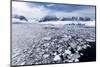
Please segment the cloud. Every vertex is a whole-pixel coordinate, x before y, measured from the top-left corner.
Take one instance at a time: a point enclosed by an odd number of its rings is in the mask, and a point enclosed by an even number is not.
[[[15,14],[22,15],[28,18],[29,19],[37,19],[37,20],[42,18],[43,17],[47,15],[56,15],[58,17],[69,17],[76,16],[80,16],[84,17],[85,16],[89,17],[93,19],[95,16],[95,8],[94,7],[92,8],[87,8],[79,10],[77,10],[70,12],[61,11],[57,11],[50,9],[47,8],[42,5],[37,5],[33,3],[32,2],[32,7],[30,7],[30,5],[26,2],[14,2],[13,0],[12,5],[12,14]],[[50,7],[56,5],[54,4],[48,4],[46,5]]]
[[[94,7],[92,8],[87,8],[79,10],[71,11],[73,12],[68,12],[62,11],[54,12],[55,15],[59,17],[70,17],[74,16],[79,17],[89,17],[94,20],[95,18],[95,8]]]
[[[51,7],[55,5],[56,4],[47,4],[48,7]]]
[[[93,8],[88,8],[80,10],[77,10],[72,13],[80,14],[78,15],[82,16],[86,16],[89,17],[93,19],[95,19],[95,7],[91,7]]]
[[[16,8],[17,9],[23,9],[21,10],[25,9],[28,9],[29,8],[27,4],[24,2],[12,2],[12,7]]]
[[[89,7],[91,8],[87,8],[79,10],[73,11],[75,12],[85,14],[94,14],[95,12],[95,7]]]
[[[29,5],[24,2],[12,2],[12,14],[24,15],[25,16],[28,18],[32,19],[33,18],[38,18],[39,19],[44,16],[48,14],[49,13],[49,9],[48,11],[44,6],[36,6],[36,8],[34,4],[34,7],[30,7]]]

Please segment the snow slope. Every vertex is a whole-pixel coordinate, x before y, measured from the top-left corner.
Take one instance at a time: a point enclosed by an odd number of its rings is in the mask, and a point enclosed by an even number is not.
[[[48,24],[59,25],[72,24],[80,24],[78,23],[82,24],[85,24],[87,26],[93,26],[94,28],[95,24],[95,21],[85,21],[87,22],[81,21],[50,21],[46,22],[39,23],[41,24]]]

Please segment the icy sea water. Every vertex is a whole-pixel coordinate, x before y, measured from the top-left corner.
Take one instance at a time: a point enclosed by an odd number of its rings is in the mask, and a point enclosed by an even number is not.
[[[91,46],[92,47],[82,51],[83,55],[84,54],[81,58],[80,56],[80,60],[79,58],[80,62],[87,62],[92,61],[96,61],[96,43],[94,42],[89,42],[89,43]]]
[[[23,54],[19,52],[23,52],[23,50],[26,50],[32,46],[33,46],[33,42],[35,39],[38,43],[38,39],[42,38],[40,37],[44,37],[44,38],[50,35],[50,37],[54,36],[54,33],[58,34],[56,35],[60,34],[59,35],[63,33],[66,34],[73,34],[78,33],[76,34],[81,35],[88,39],[90,37],[94,39],[95,41],[95,28],[87,28],[75,26],[72,26],[74,27],[66,25],[61,27],[58,26],[48,25],[32,24],[13,24],[12,27],[12,56],[14,56],[14,58],[12,58],[13,62],[11,63],[14,65],[24,65],[31,64],[31,62],[29,62],[30,60],[27,62],[26,63],[25,58],[27,57],[23,58],[24,56],[31,57],[26,55],[26,54],[30,55],[28,54],[30,53]],[[86,49],[85,49],[79,53],[83,53],[83,57],[82,55],[79,59],[79,62],[84,62],[93,61],[97,60],[95,59],[96,57],[96,49],[95,42],[90,42],[90,44],[88,44],[92,47],[91,48],[89,47]],[[21,56],[18,56],[19,55]],[[16,56],[18,57],[15,57]]]

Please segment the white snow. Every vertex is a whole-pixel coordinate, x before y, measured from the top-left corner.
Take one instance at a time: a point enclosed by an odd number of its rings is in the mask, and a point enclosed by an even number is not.
[[[87,22],[86,25],[86,26],[90,26],[94,27],[95,25],[95,21],[89,21],[91,22]]]
[[[20,23],[27,23],[27,21],[14,18],[12,19],[12,23],[17,23],[15,22]]]
[[[57,27],[61,27],[66,24],[73,24],[71,23],[76,24],[80,24],[78,23],[85,24],[87,26],[95,27],[95,21],[85,21],[87,22],[83,21],[51,21],[43,22],[39,23],[36,19],[28,19],[28,22],[27,21],[14,18],[12,18],[12,23],[17,22],[22,23],[31,23],[44,24],[51,24],[57,26]]]
[[[95,26],[95,21],[48,21],[46,22],[42,22],[39,24],[51,24],[55,25],[62,26],[66,24],[73,24],[71,23],[78,24],[78,23],[85,24],[87,26]]]

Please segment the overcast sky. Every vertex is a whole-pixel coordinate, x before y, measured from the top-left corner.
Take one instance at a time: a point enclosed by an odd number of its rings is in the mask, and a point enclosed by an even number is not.
[[[89,17],[93,19],[95,18],[95,7],[93,6],[85,6],[79,5],[65,4],[67,5],[61,4],[54,4],[50,3],[52,4],[48,3],[38,3],[30,2],[32,3],[28,2],[23,2],[13,1],[12,4],[12,14],[24,15],[25,16],[29,18],[38,18],[38,19],[46,15],[55,15],[59,17],[65,16],[69,16],[67,17],[72,16],[80,16],[84,17],[85,16]]]

